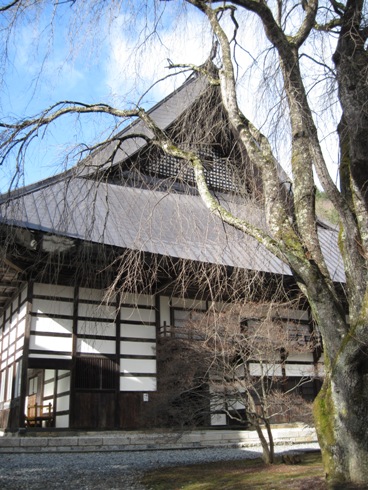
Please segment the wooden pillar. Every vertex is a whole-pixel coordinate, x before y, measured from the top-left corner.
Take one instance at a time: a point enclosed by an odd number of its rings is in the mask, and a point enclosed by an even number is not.
[[[19,427],[24,429],[25,425],[25,417],[24,413],[25,407],[25,402],[27,394],[27,373],[28,369],[29,349],[30,340],[31,322],[32,317],[31,315],[33,299],[33,282],[29,282],[28,284],[26,313],[25,320],[25,328],[23,350],[22,362],[21,383],[20,397],[19,422]]]
[[[116,428],[120,428],[120,414],[121,410],[120,399],[121,401],[120,392],[120,355],[121,351],[120,347],[121,329],[121,314],[120,307],[121,297],[119,293],[117,293],[116,298],[116,304],[117,312],[115,320],[116,331],[115,354],[115,360],[117,372],[116,378],[115,395],[115,403],[114,420],[114,424]]]
[[[74,288],[73,305],[72,335],[72,360],[71,367],[70,390],[69,417],[69,428],[73,427],[75,416],[75,377],[76,355],[77,350],[78,330],[78,315],[79,293],[79,287],[77,284]]]

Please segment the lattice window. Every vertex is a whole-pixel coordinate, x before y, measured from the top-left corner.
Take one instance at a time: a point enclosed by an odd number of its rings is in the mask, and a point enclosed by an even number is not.
[[[202,159],[205,169],[205,174],[206,180],[210,188],[223,191],[235,191],[234,178],[233,172],[228,162],[217,154],[213,149],[201,149],[198,153]],[[171,178],[193,185],[195,184],[194,171],[185,161],[162,153],[155,158],[150,158],[147,162],[145,167],[147,172],[151,175],[162,178]]]
[[[117,370],[116,363],[108,358],[83,356],[76,359],[76,366],[75,387],[76,389],[101,390],[111,390],[116,388]]]

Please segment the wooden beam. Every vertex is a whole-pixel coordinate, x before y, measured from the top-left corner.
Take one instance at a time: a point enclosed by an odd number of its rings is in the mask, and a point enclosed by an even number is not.
[[[16,265],[8,259],[7,258],[3,258],[2,261],[9,267],[19,273],[25,272],[22,269]]]

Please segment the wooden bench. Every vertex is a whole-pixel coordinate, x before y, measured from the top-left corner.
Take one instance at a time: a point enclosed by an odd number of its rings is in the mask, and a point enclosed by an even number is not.
[[[42,423],[45,421],[46,427],[52,427],[54,420],[54,415],[52,409],[52,404],[48,403],[47,405],[43,405],[35,403],[36,404],[28,404],[27,410],[26,423],[27,427],[42,427]]]

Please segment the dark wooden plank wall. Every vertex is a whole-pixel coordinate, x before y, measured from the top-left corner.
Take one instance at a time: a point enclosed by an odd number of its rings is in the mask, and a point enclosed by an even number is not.
[[[76,392],[74,395],[75,410],[71,422],[71,428],[86,429],[115,429],[115,392],[86,392]]]

